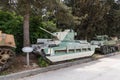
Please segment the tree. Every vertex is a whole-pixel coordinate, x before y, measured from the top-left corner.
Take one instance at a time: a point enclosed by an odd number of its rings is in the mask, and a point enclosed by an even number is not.
[[[2,0],[0,1],[1,5],[0,5],[2,9],[9,10],[13,12],[15,12],[23,16],[24,17],[23,20],[24,18],[23,22],[23,26],[24,40],[24,46],[28,46],[30,45],[29,32],[29,23],[30,15],[34,14],[35,15],[42,15],[40,16],[44,15],[44,11],[42,10],[46,10],[48,13],[48,11],[54,14],[53,12],[55,11],[58,17],[58,13],[61,11],[63,12],[65,11],[64,9],[59,2],[61,1],[57,0],[50,0],[52,1],[46,0]],[[59,17],[58,20],[60,20],[59,18],[61,17]],[[58,11],[59,9],[60,11]],[[60,13],[59,15],[61,15]]]
[[[79,33],[79,37],[82,36],[86,36],[83,38],[87,39],[87,37],[89,37],[93,35],[94,35],[94,33],[96,30],[97,29],[99,30],[101,28],[97,27],[96,26],[101,23],[103,19],[105,14],[110,10],[110,5],[109,5],[105,2],[103,3],[98,0],[75,0],[75,5],[73,11],[74,9],[73,13],[75,16],[82,17],[81,19],[81,23],[79,26],[78,24],[77,31]],[[85,35],[80,35],[83,34]],[[81,31],[82,29],[82,33]]]
[[[109,12],[110,8],[111,5],[106,2],[108,1],[104,0],[65,0],[65,2],[68,6],[72,8],[72,14],[76,17],[75,30],[76,30],[78,34],[77,38],[79,39],[83,38],[81,39],[87,39],[87,38],[92,36],[98,33],[98,32],[95,32],[99,30],[100,31],[99,33],[104,33],[105,29],[103,28],[107,28],[106,21],[104,20],[104,16]],[[111,1],[113,0],[109,0]]]
[[[110,9],[109,14],[106,15],[105,18],[107,25],[108,25],[107,30],[108,30],[107,33],[109,35],[114,35],[112,34],[116,35],[120,35],[119,33],[120,27],[120,5],[117,1],[116,4],[113,0],[113,2],[110,3],[110,2],[107,3],[111,4],[111,8]]]

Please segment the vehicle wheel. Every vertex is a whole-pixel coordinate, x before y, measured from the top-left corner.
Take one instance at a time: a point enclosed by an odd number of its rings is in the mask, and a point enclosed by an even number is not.
[[[15,53],[10,49],[6,48],[0,48],[0,72],[7,68],[12,64],[15,57]]]
[[[108,52],[107,47],[105,46],[101,46],[101,53],[103,54],[107,54]]]

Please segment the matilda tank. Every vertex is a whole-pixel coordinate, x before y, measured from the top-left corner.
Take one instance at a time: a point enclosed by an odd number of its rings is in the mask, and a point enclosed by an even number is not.
[[[12,49],[16,47],[15,45],[14,36],[10,34],[6,34],[1,32],[3,31],[0,31],[0,71],[1,71],[7,68],[11,65],[12,61],[15,56],[15,54],[13,50]]]
[[[92,45],[98,45],[98,48],[96,48],[96,51],[101,53],[102,54],[107,54],[119,51],[120,49],[120,40],[117,39],[117,37],[109,37],[106,35],[99,35],[95,37],[94,37],[92,41],[91,42]]]
[[[91,56],[94,54],[96,46],[94,45],[92,45],[85,40],[75,40],[74,37],[76,34],[77,33],[72,30],[70,30],[68,29],[63,31],[57,32],[52,33],[42,28],[41,29],[50,34],[54,37],[50,39],[40,39],[42,38],[37,39],[37,43],[32,45],[33,49],[33,53],[35,53],[41,55],[45,60],[53,63],[56,62],[69,60],[73,59],[86,57]]]

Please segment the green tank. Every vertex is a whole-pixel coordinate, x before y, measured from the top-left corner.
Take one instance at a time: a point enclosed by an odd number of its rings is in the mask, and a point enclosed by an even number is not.
[[[51,63],[62,61],[63,61],[79,58],[88,57],[93,55],[95,51],[96,46],[92,45],[91,44],[86,41],[88,40],[75,40],[74,38],[76,34],[77,36],[76,32],[75,32],[71,29],[72,30],[68,29],[65,29],[67,30],[52,33],[42,28],[40,29],[44,30],[47,33],[51,34],[54,37],[50,39],[45,39],[41,38],[37,39],[37,43],[32,45],[33,49],[34,49],[33,52],[37,54],[42,56],[45,60]]]
[[[119,51],[120,49],[119,50],[120,46],[119,48],[120,40],[117,39],[117,37],[109,37],[106,35],[97,35],[99,36],[94,37],[91,42],[92,45],[98,45],[98,48],[96,48],[96,51],[102,53],[103,54],[107,54]]]
[[[1,33],[3,32],[1,30],[0,32],[0,71],[1,71],[9,67],[12,63],[15,56],[15,54],[13,50],[12,49],[16,47],[15,45],[14,36],[10,34]]]

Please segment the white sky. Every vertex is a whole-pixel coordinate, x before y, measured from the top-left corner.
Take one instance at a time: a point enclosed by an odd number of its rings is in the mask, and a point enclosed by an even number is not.
[[[115,0],[115,2],[117,1],[119,0]]]

